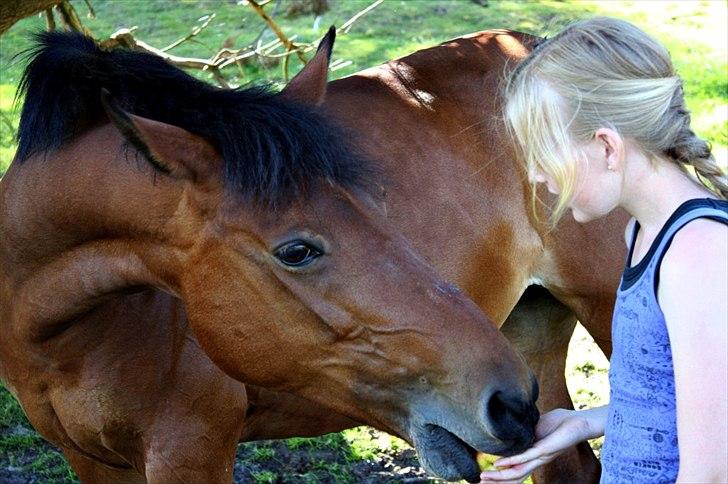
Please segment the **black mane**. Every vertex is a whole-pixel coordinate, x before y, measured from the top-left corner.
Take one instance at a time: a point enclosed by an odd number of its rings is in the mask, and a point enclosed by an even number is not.
[[[31,60],[22,77],[19,94],[25,94],[18,134],[17,161],[22,162],[32,155],[58,149],[65,142],[107,119],[101,106],[101,90],[107,89],[121,108],[134,114],[181,127],[206,139],[221,153],[224,163],[224,181],[227,189],[243,195],[246,199],[275,204],[304,193],[321,180],[327,180],[345,187],[357,186],[367,180],[367,167],[345,142],[348,134],[327,120],[316,108],[286,101],[264,87],[240,89],[219,89],[199,80],[154,55],[123,49],[102,51],[92,39],[73,33],[43,32],[35,35],[36,47],[30,51]]]

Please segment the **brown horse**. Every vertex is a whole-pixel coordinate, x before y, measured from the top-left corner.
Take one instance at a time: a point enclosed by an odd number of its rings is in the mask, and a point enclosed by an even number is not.
[[[361,148],[383,162],[387,183],[380,207],[390,221],[445,278],[454,282],[494,320],[529,362],[541,385],[539,409],[572,408],[564,377],[566,352],[577,319],[585,326],[608,358],[611,353],[611,313],[625,255],[624,230],[628,215],[619,211],[602,220],[579,225],[569,215],[552,231],[544,224],[549,215],[540,205],[538,217],[533,217],[531,189],[504,130],[499,92],[506,71],[524,57],[540,39],[507,31],[489,31],[456,39],[328,84],[324,105],[334,118],[357,131]],[[600,473],[599,463],[585,442],[533,476],[540,482],[596,482]],[[545,189],[539,198],[549,200]]]
[[[402,435],[415,445],[425,466],[447,479],[477,479],[474,449],[498,453],[516,452],[531,444],[537,416],[535,379],[524,362],[490,320],[453,285],[445,281],[379,213],[376,203],[377,168],[345,143],[346,132],[329,122],[320,108],[312,106],[322,92],[333,38],[333,29],[308,69],[277,96],[259,89],[225,90],[210,87],[153,56],[121,50],[104,52],[82,35],[43,33],[21,83],[26,96],[21,117],[18,152],[0,187],[0,225],[2,232],[0,375],[21,403],[34,427],[61,448],[84,481],[125,480],[204,482],[231,480],[235,446],[245,427],[248,396],[242,382],[259,387],[251,397],[264,403],[267,391],[284,392],[342,414],[334,424],[364,422]]]
[[[501,31],[460,39],[330,84],[326,93],[326,55],[319,54],[279,97],[301,103],[323,103],[327,113],[351,129],[361,150],[378,162],[381,194],[342,183],[320,184],[304,199],[294,199],[284,211],[250,210],[250,203],[228,198],[223,172],[225,147],[208,143],[217,140],[198,126],[178,127],[129,116],[108,102],[113,126],[100,117],[63,142],[60,151],[15,163],[2,182],[2,319],[6,336],[0,342],[0,373],[20,399],[34,424],[51,440],[59,444],[83,480],[229,480],[236,440],[316,434],[354,424],[351,418],[398,433],[414,442],[426,467],[448,478],[473,477],[469,447],[494,452],[510,450],[469,441],[479,419],[467,395],[517,375],[512,393],[523,392],[528,379],[499,340],[449,285],[431,285],[436,278],[398,233],[404,233],[425,259],[488,311],[523,350],[545,386],[541,408],[569,404],[563,381],[564,354],[576,313],[608,351],[609,316],[622,248],[613,228],[623,222],[618,217],[604,226],[567,223],[549,233],[530,217],[528,190],[498,123],[497,85],[505,63],[521,58],[531,40]],[[593,456],[583,448],[551,469],[552,475],[582,480],[597,473]],[[327,244],[324,270],[282,272],[275,254],[305,261],[320,250],[311,241]],[[502,426],[515,431],[524,414],[511,408],[503,392],[476,412],[501,415]],[[298,244],[271,255],[270,233],[295,231]],[[136,171],[118,153],[122,132],[143,157]],[[205,357],[189,329],[186,315],[202,346],[225,371],[248,384],[244,386],[225,376]],[[413,415],[429,423],[430,439],[419,431]],[[458,307],[446,324],[437,325],[454,304]],[[160,166],[151,183],[147,161]],[[536,281],[550,292],[525,288]],[[433,452],[431,440],[445,442]],[[483,327],[474,335],[471,320]]]
[[[577,318],[583,323],[608,357],[611,353],[611,314],[625,252],[622,235],[627,213],[617,212],[603,220],[582,225],[567,216],[554,231],[543,223],[549,216],[541,206],[537,219],[532,215],[530,187],[505,135],[500,113],[499,88],[507,69],[518,62],[539,39],[507,31],[489,31],[460,38],[325,85],[325,73],[319,72],[319,97],[330,116],[356,132],[359,147],[381,163],[385,180],[378,206],[387,218],[443,276],[459,285],[497,324],[523,354],[538,377],[541,387],[539,409],[572,408],[564,377],[566,354]],[[246,440],[287,435],[286,427],[303,434],[315,433],[315,423],[304,427],[314,410],[308,407],[306,417],[298,418],[287,407],[295,405],[287,396],[269,395],[263,403],[249,406],[249,416],[267,423],[262,429],[251,425],[243,435]],[[599,464],[586,442],[536,473],[534,482],[597,482],[600,474]],[[333,416],[323,408],[318,414],[327,423]],[[282,418],[270,416],[281,408]]]

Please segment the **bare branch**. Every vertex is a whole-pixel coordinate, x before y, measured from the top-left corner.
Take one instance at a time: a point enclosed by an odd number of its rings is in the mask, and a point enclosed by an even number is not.
[[[64,0],[56,6],[56,7],[63,22],[68,28],[82,33],[87,36],[93,37],[91,31],[82,24],[74,8],[68,0]]]
[[[56,26],[56,25],[53,13],[52,8],[49,8],[44,11],[45,19],[46,17],[46,21],[47,31],[51,31],[55,30]]]
[[[132,33],[134,29],[121,29],[111,35],[109,39],[100,43],[103,49],[111,49],[119,45],[132,49],[144,51],[158,56],[177,67],[196,69],[210,72],[215,79],[222,87],[229,88],[229,85],[222,75],[218,66],[209,60],[205,59],[181,57],[169,54],[146,43],[135,38]]]
[[[256,2],[256,0],[247,0],[248,3],[253,9],[268,25],[280,40],[282,44],[286,47],[287,51],[293,51],[296,47],[287,37],[271,17],[266,14],[261,5]],[[307,60],[300,51],[295,51],[302,63],[306,64]]]
[[[278,38],[253,50],[251,45],[235,51],[224,49],[219,52],[213,60],[222,69],[233,63],[253,57],[267,58],[274,59],[288,56],[293,52],[285,52],[281,54],[271,54],[275,49],[279,48],[282,44]],[[313,47],[309,44],[301,44],[300,49],[311,50]],[[298,35],[294,35],[289,38],[292,42]],[[218,64],[219,59],[227,59]]]
[[[213,77],[223,88],[228,89],[230,88],[230,86],[225,79],[217,66],[214,66],[206,69],[210,71]]]
[[[284,82],[288,84],[289,76],[288,72],[290,57],[291,49],[288,49],[285,56],[284,57],[283,66],[282,66]]]
[[[95,19],[96,18],[96,14],[94,9],[89,0],[84,0],[84,1],[87,6],[89,12],[88,13],[89,18]]]
[[[266,23],[263,27],[259,33],[256,37],[251,43],[251,45],[257,45],[256,49],[259,49],[261,47],[259,45],[265,32],[269,30],[269,28]],[[275,4],[272,12],[271,12],[270,16],[273,17],[277,14],[282,3],[282,0],[277,0],[276,4]],[[274,0],[267,0],[258,4],[262,7]]]
[[[117,45],[122,45],[128,48],[144,51],[161,57],[171,63],[180,67],[199,69],[206,69],[212,67],[216,67],[210,61],[205,59],[181,57],[166,53],[161,50],[151,46],[133,36],[132,29],[121,29],[110,36],[110,42],[105,42],[101,45],[107,49],[112,48]]]
[[[209,25],[212,20],[216,17],[216,13],[211,13],[202,25],[193,28],[190,34],[176,41],[164,48],[160,49],[162,52],[166,52],[178,46],[184,42],[192,38],[197,35]]]
[[[176,56],[166,52],[197,35],[210,24],[216,14],[211,14],[201,26],[193,28],[191,33],[166,47],[161,49],[152,46],[136,38],[133,34],[136,27],[120,29],[105,40],[100,43],[101,47],[108,50],[120,45],[132,49],[144,51],[158,56],[177,67],[208,71],[221,86],[227,88],[229,85],[222,73],[223,69],[233,64],[237,64],[242,69],[241,62],[254,57],[265,59],[276,59],[283,58],[283,76],[287,80],[290,61],[290,56],[294,54],[305,61],[304,53],[314,50],[324,36],[312,42],[297,44],[293,42],[297,36],[287,37],[273,20],[262,9],[263,2],[259,3],[254,0],[246,1],[265,21],[278,38],[260,46],[259,39],[252,44],[239,49],[222,48],[213,56],[209,59]],[[377,0],[355,15],[341,26],[337,31],[346,33],[355,21],[382,3],[383,0]],[[337,60],[331,67],[337,69],[350,65],[351,61]],[[278,48],[285,48],[284,52],[274,53]]]
[[[342,26],[337,29],[340,32],[348,32],[354,22],[364,15],[370,11],[375,8],[383,2],[383,0],[377,0],[366,8],[356,14],[346,22]]]
[[[263,7],[275,0],[265,0],[260,2],[257,4],[261,7]],[[247,0],[244,1],[243,4],[244,6],[246,2],[247,4]],[[280,4],[280,1],[279,2]]]

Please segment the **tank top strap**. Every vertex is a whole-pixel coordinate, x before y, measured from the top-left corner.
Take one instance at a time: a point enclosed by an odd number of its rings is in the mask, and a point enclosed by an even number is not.
[[[638,232],[640,228],[639,223],[635,222],[620,290],[624,291],[628,289],[639,280],[648,277],[653,279],[653,285],[656,296],[659,279],[659,271],[662,260],[677,232],[694,219],[705,218],[728,224],[728,200],[697,199],[687,201],[674,212],[660,231],[645,257],[634,266],[629,266],[633,253]]]
[[[703,218],[707,218],[728,224],[728,209],[722,210],[711,207],[699,207],[693,209],[679,217],[670,226],[663,235],[656,249],[654,256],[658,260],[657,265],[659,267],[660,262],[671,243],[676,233],[688,223],[696,219]]]
[[[678,218],[670,226],[663,235],[662,239],[660,240],[648,269],[652,275],[655,298],[657,298],[657,293],[661,263],[677,232],[690,222],[700,218],[708,218],[728,225],[728,206],[722,209],[713,207],[696,207]]]

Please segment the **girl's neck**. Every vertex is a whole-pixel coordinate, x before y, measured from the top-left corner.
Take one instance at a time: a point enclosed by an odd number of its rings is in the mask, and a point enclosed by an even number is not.
[[[665,224],[672,213],[683,203],[688,200],[698,198],[717,198],[713,193],[686,174],[673,162],[661,159],[651,161],[645,157],[626,163],[627,169],[625,173],[622,195],[619,204],[635,217],[645,232],[654,234]]]

